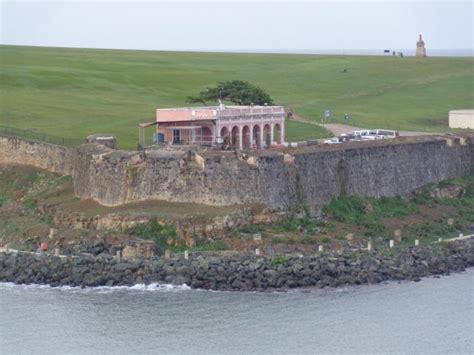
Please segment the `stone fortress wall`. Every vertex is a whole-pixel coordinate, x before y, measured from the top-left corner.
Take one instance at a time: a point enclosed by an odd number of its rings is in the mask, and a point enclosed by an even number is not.
[[[285,150],[280,152],[267,150],[241,153],[217,151],[175,150],[168,151],[164,149],[141,152],[115,150],[96,144],[85,144],[77,148],[66,148],[49,144],[28,142],[14,138],[0,138],[0,164],[26,164],[73,177],[75,193],[79,198],[91,198],[104,205],[111,206],[132,202],[154,199],[178,202],[190,202],[214,205],[246,204],[261,203],[273,208],[288,210],[294,207],[307,206],[313,215],[318,215],[322,207],[341,194],[374,197],[404,195],[428,183],[474,174],[474,134],[466,133],[458,135],[413,137],[371,142],[358,142],[329,146],[311,146]]]

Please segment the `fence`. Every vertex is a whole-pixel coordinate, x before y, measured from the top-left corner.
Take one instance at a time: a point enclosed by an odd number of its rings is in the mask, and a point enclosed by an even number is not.
[[[23,129],[5,126],[0,126],[0,136],[6,137],[10,137],[19,138],[31,141],[48,143],[53,144],[64,146],[72,147],[80,145],[85,143],[84,139],[71,138],[67,138],[49,135],[34,129]]]

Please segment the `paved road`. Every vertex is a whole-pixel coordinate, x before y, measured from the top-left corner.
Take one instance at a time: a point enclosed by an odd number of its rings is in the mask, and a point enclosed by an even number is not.
[[[344,124],[335,123],[331,124],[319,124],[312,121],[309,121],[299,116],[294,115],[294,120],[318,126],[322,126],[334,134],[334,136],[339,136],[342,134],[346,134],[353,131],[364,130],[369,128],[364,128],[352,126]],[[400,131],[400,136],[416,136],[425,135],[440,134],[438,133],[427,132],[405,131]]]

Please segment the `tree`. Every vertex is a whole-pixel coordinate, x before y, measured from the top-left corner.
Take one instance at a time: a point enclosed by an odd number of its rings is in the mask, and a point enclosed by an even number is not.
[[[220,99],[232,102],[238,105],[249,105],[253,104],[258,105],[266,105],[264,104],[272,105],[273,101],[268,94],[262,89],[247,82],[243,81],[233,80],[235,81],[221,82],[215,87],[208,88],[200,92],[198,96],[188,96],[188,102],[193,103],[201,103],[206,104],[207,101],[217,101]]]

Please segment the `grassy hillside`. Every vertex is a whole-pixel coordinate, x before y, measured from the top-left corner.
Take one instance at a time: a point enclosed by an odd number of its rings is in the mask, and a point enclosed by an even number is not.
[[[295,113],[305,118],[319,122],[324,110],[331,109],[339,121],[346,111],[351,117],[349,124],[365,127],[381,127],[411,130],[447,131],[448,111],[452,109],[472,108],[474,100],[474,58],[413,58],[260,54],[228,54],[72,49],[0,46],[0,80],[1,98],[0,124],[24,128],[34,128],[54,135],[75,138],[98,132],[113,133],[118,136],[120,146],[126,148],[136,147],[138,122],[153,120],[156,107],[184,106],[186,97],[220,81],[236,79],[249,81],[267,90],[277,103],[291,107]],[[290,123],[288,130],[288,140],[323,136],[325,132],[310,125]]]

